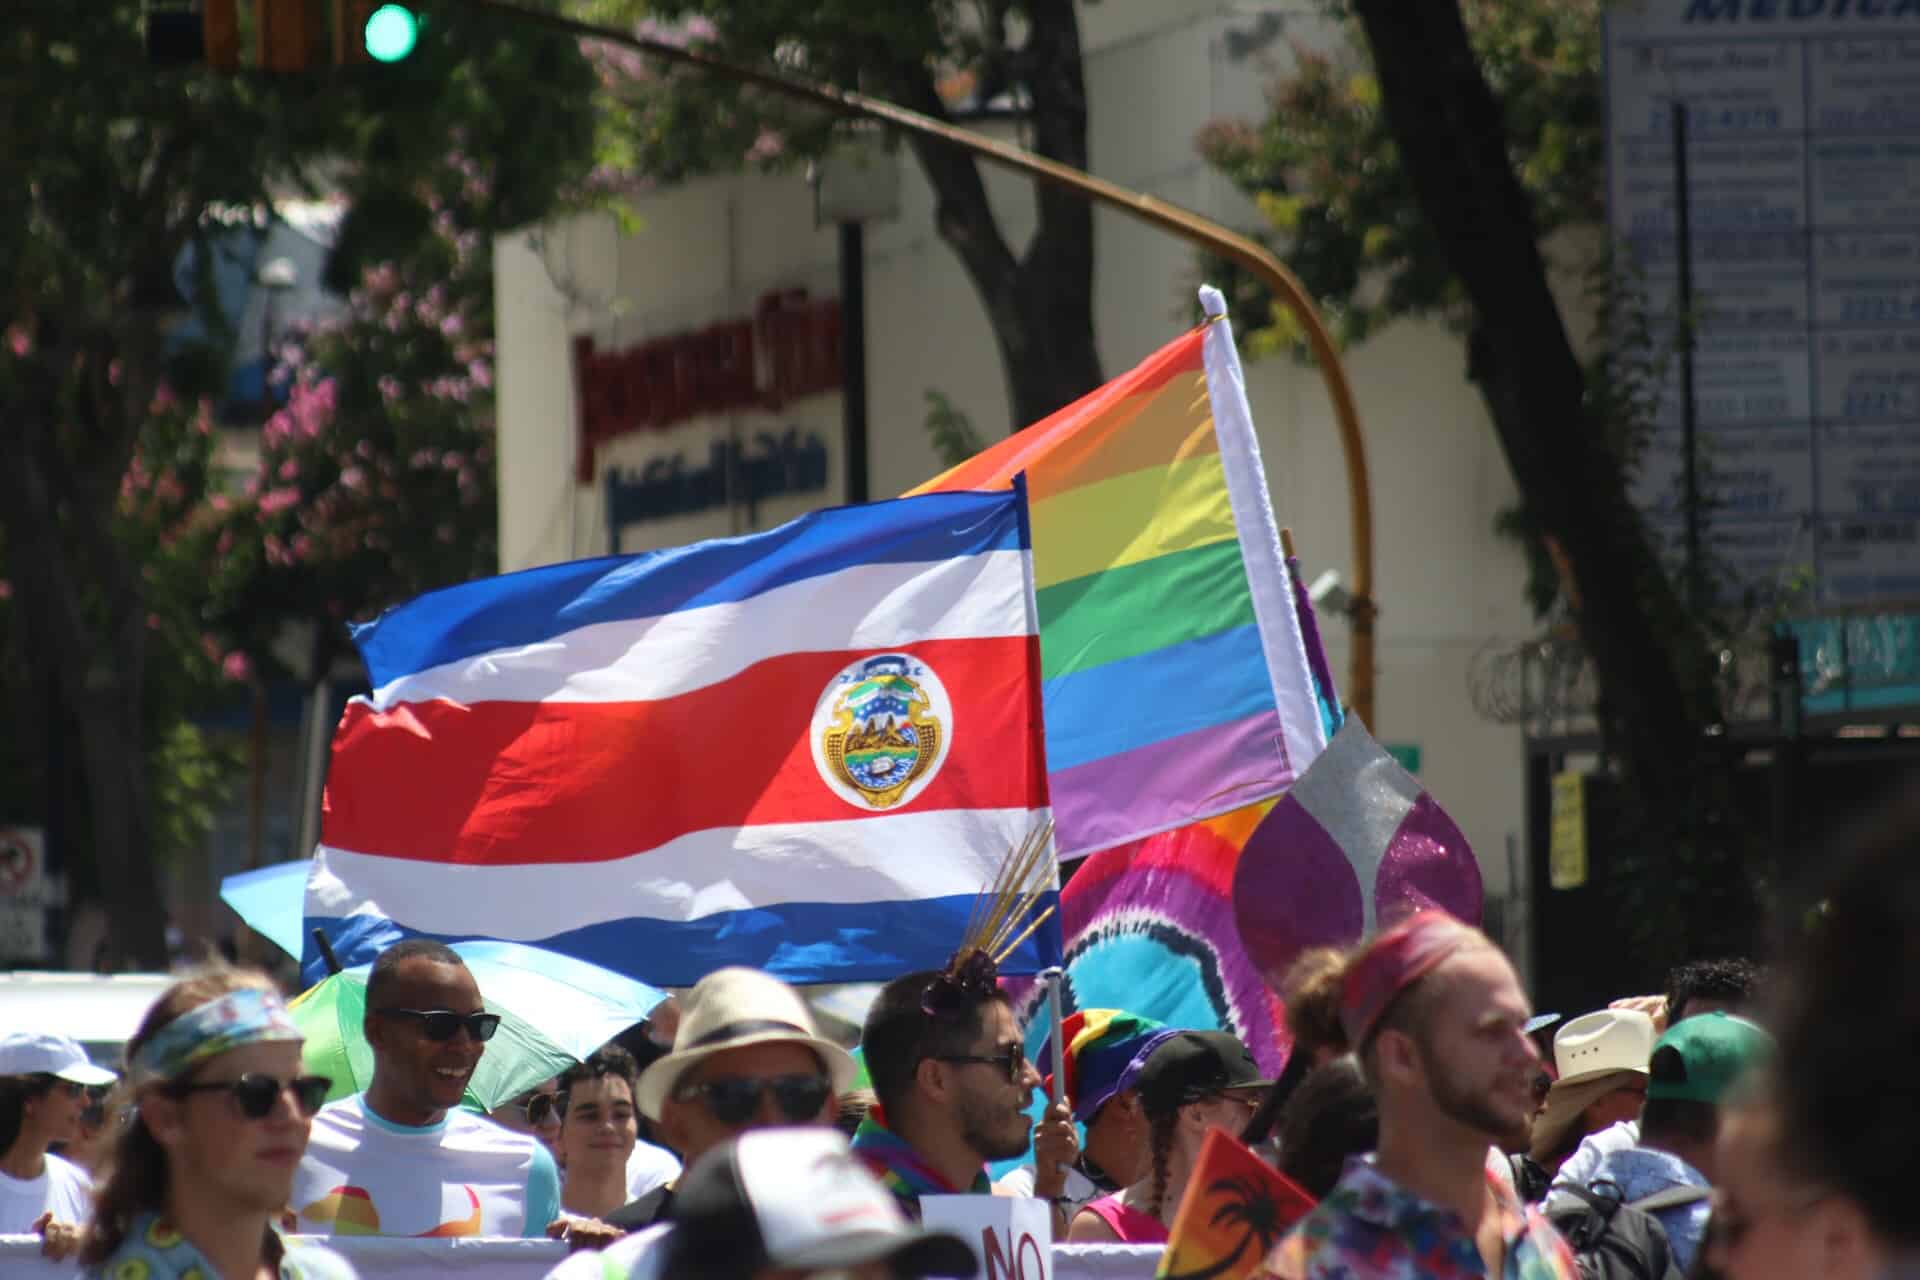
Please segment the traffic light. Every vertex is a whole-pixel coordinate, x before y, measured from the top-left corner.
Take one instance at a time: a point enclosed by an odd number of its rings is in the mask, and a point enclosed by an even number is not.
[[[375,9],[367,19],[363,28],[364,46],[369,57],[383,63],[399,62],[412,52],[417,42],[420,24],[418,16],[407,6],[397,3],[386,3]]]
[[[338,66],[399,62],[409,56],[417,44],[422,22],[414,6],[377,0],[198,0],[147,0],[144,21],[147,55],[152,65],[170,67],[203,65],[212,70],[232,73],[244,68],[280,74],[297,74],[309,70],[325,55],[320,51],[331,28],[333,61]],[[250,57],[242,58],[242,33],[252,35]]]

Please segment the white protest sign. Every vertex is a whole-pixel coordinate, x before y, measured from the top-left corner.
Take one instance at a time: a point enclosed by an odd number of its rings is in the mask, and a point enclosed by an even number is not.
[[[957,1234],[975,1252],[980,1280],[1054,1280],[1050,1206],[1040,1199],[971,1194],[920,1197],[923,1226]]]

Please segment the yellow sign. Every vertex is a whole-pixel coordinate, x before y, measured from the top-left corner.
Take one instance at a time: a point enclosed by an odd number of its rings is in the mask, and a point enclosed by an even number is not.
[[[1579,771],[1563,771],[1553,777],[1550,817],[1549,876],[1551,889],[1566,890],[1583,886],[1588,880],[1587,825],[1584,788],[1585,774]]]

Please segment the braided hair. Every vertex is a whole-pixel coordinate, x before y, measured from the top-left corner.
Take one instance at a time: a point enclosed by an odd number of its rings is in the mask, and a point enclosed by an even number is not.
[[[1170,1176],[1170,1161],[1181,1108],[1177,1107],[1166,1111],[1149,1111],[1148,1116],[1150,1129],[1149,1148],[1152,1162],[1153,1188],[1151,1210],[1155,1217],[1164,1219],[1165,1202]]]

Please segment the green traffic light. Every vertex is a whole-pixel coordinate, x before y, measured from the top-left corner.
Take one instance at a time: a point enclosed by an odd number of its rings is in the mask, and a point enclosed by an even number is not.
[[[378,61],[389,63],[401,61],[412,52],[417,42],[419,30],[419,20],[411,10],[400,4],[385,4],[373,12],[366,22],[364,33],[365,47],[369,56]]]

